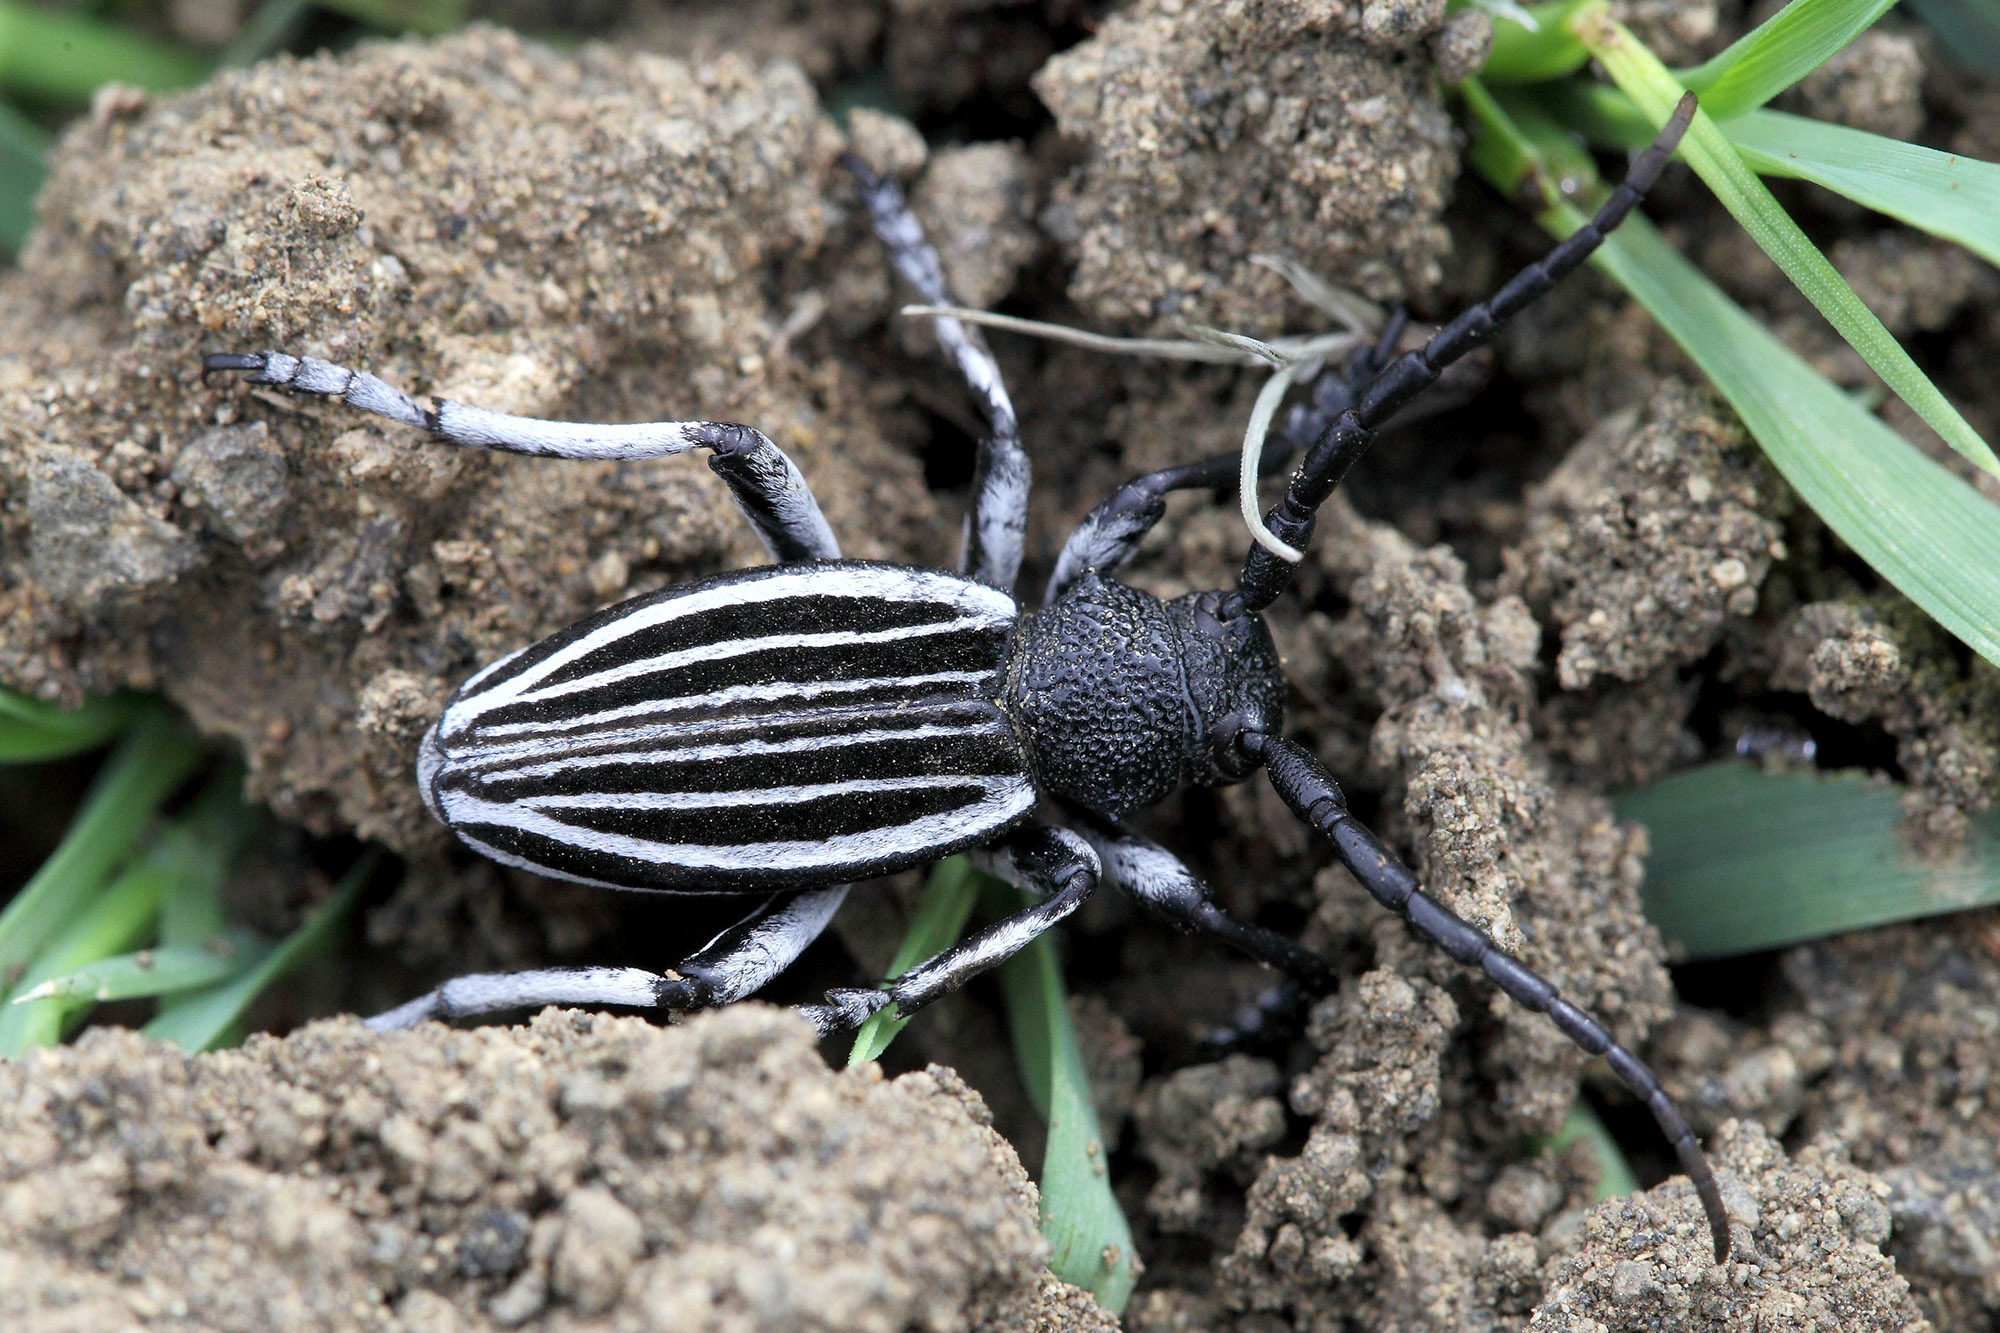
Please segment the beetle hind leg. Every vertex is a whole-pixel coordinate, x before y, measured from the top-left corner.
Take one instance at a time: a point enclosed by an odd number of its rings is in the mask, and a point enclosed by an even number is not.
[[[977,866],[998,878],[1042,895],[1039,901],[995,923],[896,978],[885,990],[830,990],[823,1004],[800,1006],[798,1011],[824,1035],[857,1025],[890,1006],[906,1016],[1005,961],[1076,910],[1092,894],[1100,878],[1100,861],[1087,843],[1075,834],[1048,824],[1031,823],[989,848],[967,854]]]
[[[577,967],[466,975],[448,980],[427,994],[366,1020],[377,1031],[408,1027],[426,1019],[450,1020],[521,1008],[538,1008],[553,1004],[653,1008],[692,1012],[729,1003],[755,992],[790,964],[821,934],[849,889],[840,885],[825,889],[774,895],[669,972],[658,973],[639,968]]]

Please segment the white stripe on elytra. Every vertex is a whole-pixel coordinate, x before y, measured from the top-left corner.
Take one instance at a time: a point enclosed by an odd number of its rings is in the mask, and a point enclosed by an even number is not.
[[[844,867],[869,863],[887,856],[913,855],[978,836],[1030,811],[1039,797],[1026,776],[1011,779],[980,801],[897,825],[805,841],[779,841],[727,846],[697,846],[577,828],[515,804],[485,802],[459,790],[444,794],[452,826],[490,824],[513,829],[585,851],[644,863],[698,870],[840,874]],[[498,858],[508,863],[587,883],[603,883],[535,864],[517,856]],[[460,836],[476,849],[485,850],[483,843],[461,832]]]
[[[992,719],[961,726],[928,725],[898,730],[881,730],[798,737],[776,742],[758,739],[666,751],[650,750],[603,752],[558,757],[512,769],[479,769],[479,776],[486,783],[554,776],[581,768],[630,763],[691,763],[745,756],[794,753],[886,741],[920,740],[966,736],[1001,736],[1011,740],[1012,734],[997,715]]]
[[[960,684],[972,686],[998,677],[997,669],[973,671],[941,672],[904,676],[809,682],[781,681],[729,686],[705,694],[654,699],[571,718],[487,724],[479,728],[478,741],[483,745],[490,740],[576,732],[621,720],[719,708],[742,703],[764,703],[821,698],[825,696],[886,688]],[[627,732],[580,735],[575,739],[595,741],[610,735],[621,738],[629,734],[635,738],[652,734],[652,729]],[[668,724],[665,730],[681,730],[687,724]]]
[[[508,703],[541,703],[635,678],[670,671],[683,666],[710,663],[773,649],[808,650],[878,644],[992,628],[979,618],[962,618],[867,632],[831,631],[737,638],[690,647],[620,664],[570,680],[518,692]],[[469,697],[461,696],[449,710],[453,715],[472,708],[475,714],[495,706],[486,694]]]
[[[941,603],[998,628],[1012,623],[1018,607],[1007,593],[939,572],[891,567],[858,567],[815,564],[755,579],[744,579],[687,591],[628,611],[487,691],[481,701],[483,706],[497,706],[533,690],[542,681],[593,652],[628,635],[716,609],[800,597],[846,596]]]
[[[619,754],[647,758],[702,739],[780,730],[837,716],[829,710],[828,714],[758,715],[628,726],[557,737],[530,737],[502,743],[488,743],[483,736],[460,738],[451,762],[463,769],[485,771],[494,766],[523,761],[560,759],[567,756],[606,753],[606,747],[614,747]],[[861,711],[859,718],[842,718],[879,722],[892,715],[901,720],[915,720],[917,714],[908,706]],[[921,711],[934,715],[940,711],[962,714],[966,705],[994,707],[985,700],[957,699],[946,701],[946,709],[926,708]],[[571,725],[591,723],[593,715]]]
[[[538,810],[661,810],[721,808],[761,805],[777,806],[830,796],[974,786],[989,792],[1002,784],[1020,780],[1018,775],[927,774],[913,777],[868,779],[745,790],[706,792],[574,792],[527,797],[521,802]]]

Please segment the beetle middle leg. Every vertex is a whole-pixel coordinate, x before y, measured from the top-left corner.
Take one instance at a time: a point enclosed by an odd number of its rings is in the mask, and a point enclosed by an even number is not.
[[[789,966],[823,932],[850,888],[841,884],[824,889],[774,895],[666,974],[636,968],[576,967],[462,975],[445,982],[430,992],[366,1021],[376,1031],[408,1027],[427,1019],[454,1019],[518,1008],[538,1008],[551,1004],[659,1008],[687,1012],[724,1005],[752,994]]]
[[[974,864],[995,877],[1042,895],[1041,899],[904,973],[882,990],[847,989],[828,991],[824,1004],[801,1006],[798,1011],[825,1034],[856,1025],[891,1005],[905,1016],[965,984],[970,979],[1000,964],[1075,911],[1097,887],[1101,872],[1098,856],[1080,836],[1068,830],[1039,822],[1026,825],[988,848],[966,853]]]
[[[314,358],[269,351],[208,355],[204,371],[244,372],[248,381],[298,393],[339,399],[347,406],[427,431],[440,442],[466,447],[538,456],[604,461],[633,461],[677,454],[700,448],[711,450],[710,467],[723,479],[767,552],[778,563],[839,559],[839,546],[810,489],[793,461],[763,433],[745,425],[700,421],[671,421],[619,424],[560,422],[505,414],[434,396],[428,408],[374,375]]]
[[[996,361],[979,330],[947,317],[933,320],[938,343],[959,369],[988,419],[989,434],[980,442],[973,483],[974,505],[968,520],[960,567],[969,577],[1011,593],[1016,582],[1024,550],[1031,469],[1020,435],[1016,416]],[[851,153],[843,160],[856,179],[878,238],[888,251],[892,265],[928,305],[952,305],[939,258],[894,181],[881,176]]]

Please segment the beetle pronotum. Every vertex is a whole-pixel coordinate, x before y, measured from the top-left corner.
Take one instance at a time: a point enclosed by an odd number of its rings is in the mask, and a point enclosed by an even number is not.
[[[1230,785],[1259,771],[1376,899],[1609,1065],[1653,1113],[1697,1189],[1721,1261],[1729,1239],[1718,1186],[1692,1132],[1650,1070],[1547,982],[1421,890],[1416,879],[1349,810],[1339,788],[1312,754],[1280,733],[1286,683],[1261,613],[1290,585],[1293,566],[1264,546],[1251,546],[1236,587],[1162,602],[1111,578],[1162,514],[1169,491],[1228,486],[1239,466],[1234,454],[1201,460],[1131,480],[1091,512],[1063,547],[1039,612],[1022,612],[1013,595],[1023,549],[1030,467],[997,366],[976,333],[945,317],[936,332],[986,412],[960,573],[845,560],[805,481],[785,454],[753,427],[697,421],[607,425],[522,419],[435,398],[427,407],[365,372],[280,352],[212,354],[205,367],[301,393],[328,396],[458,445],[563,458],[635,460],[704,448],[775,563],[631,598],[494,663],[461,684],[422,745],[416,774],[426,805],[470,847],[505,864],[605,888],[768,895],[748,917],[669,970],[564,968],[459,977],[371,1021],[378,1028],[555,1002],[700,1009],[748,996],[789,964],[824,928],[852,882],[960,852],[1039,899],[880,988],[835,990],[802,1011],[825,1033],[856,1024],[890,1004],[907,1014],[1005,959],[1073,911],[1107,878],[1178,927],[1218,937],[1320,994],[1336,982],[1324,961],[1279,933],[1231,920],[1180,860],[1120,822],[1189,784]],[[1694,113],[1690,95],[1592,221],[1481,303],[1310,414],[1317,432],[1267,524],[1281,543],[1304,549],[1318,509],[1379,427],[1458,359],[1578,265],[1631,210],[1662,168]],[[855,164],[865,202],[897,269],[931,305],[947,304],[940,265],[895,187]],[[1044,799],[1066,810],[1074,831],[1033,818]]]

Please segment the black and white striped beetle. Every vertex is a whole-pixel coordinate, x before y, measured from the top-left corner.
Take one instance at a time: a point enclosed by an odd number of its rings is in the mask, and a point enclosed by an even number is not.
[[[1226,487],[1238,468],[1233,454],[1138,477],[1092,511],[1062,549],[1041,611],[1023,613],[1012,595],[1022,556],[1030,468],[998,369],[976,332],[940,318],[937,335],[980,401],[992,429],[980,448],[961,574],[845,560],[798,469],[767,437],[747,426],[701,422],[600,425],[515,418],[435,398],[426,408],[372,375],[278,352],[209,355],[207,371],[245,371],[250,382],[334,398],[458,445],[564,458],[640,459],[704,448],[776,563],[635,597],[497,661],[464,682],[422,744],[417,775],[426,805],[468,845],[499,862],[582,883],[625,889],[769,895],[750,916],[671,969],[573,968],[463,976],[370,1021],[378,1028],[553,1002],[700,1009],[746,997],[791,963],[824,928],[853,881],[967,851],[986,870],[1040,894],[1038,901],[877,989],[836,990],[802,1011],[825,1033],[857,1024],[890,1004],[909,1013],[998,963],[1074,911],[1106,877],[1178,927],[1218,937],[1319,994],[1336,984],[1324,961],[1280,934],[1231,920],[1177,858],[1119,822],[1191,783],[1226,786],[1263,770],[1290,809],[1321,834],[1371,895],[1611,1066],[1652,1111],[1700,1195],[1721,1261],[1729,1245],[1719,1189],[1694,1135],[1649,1069],[1549,984],[1420,890],[1415,878],[1348,810],[1338,787],[1310,752],[1279,734],[1286,686],[1262,613],[1291,583],[1291,564],[1253,545],[1235,589],[1161,601],[1112,579],[1177,490]],[[1690,95],[1591,222],[1411,353],[1330,378],[1284,433],[1287,451],[1311,444],[1267,525],[1295,550],[1309,542],[1316,511],[1383,422],[1588,256],[1656,178],[1694,113]],[[947,304],[940,264],[895,187],[854,163],[863,196],[896,268],[931,305]],[[1076,832],[1032,818],[1044,798],[1068,811]]]

